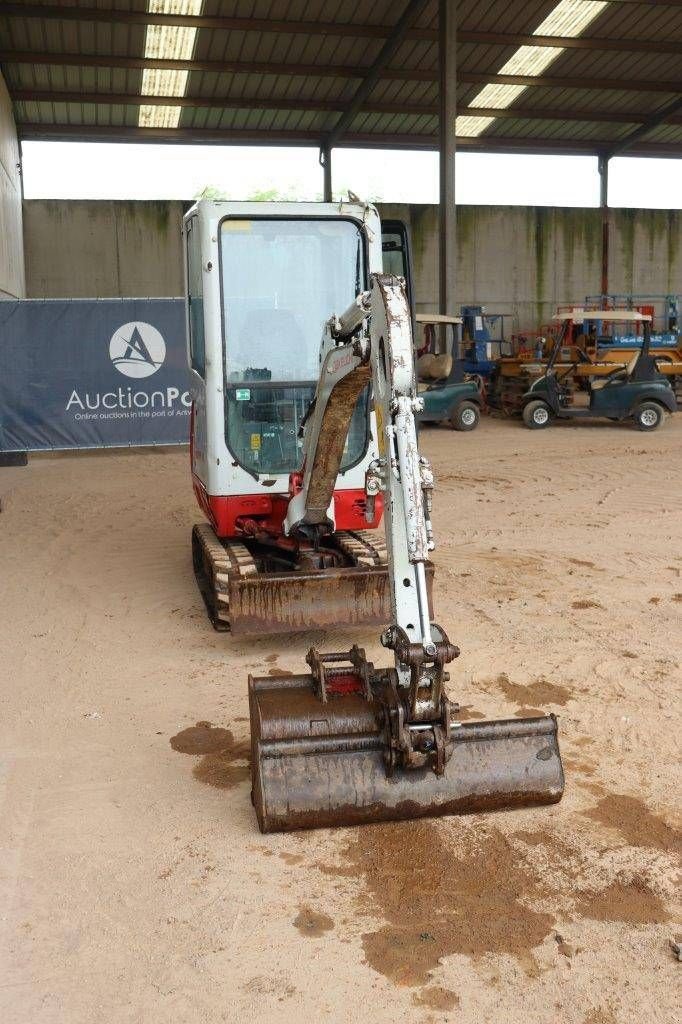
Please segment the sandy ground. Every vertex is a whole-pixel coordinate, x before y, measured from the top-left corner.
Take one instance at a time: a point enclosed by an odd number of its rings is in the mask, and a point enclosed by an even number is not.
[[[504,717],[550,709],[558,714],[568,784],[563,802],[552,809],[262,838],[250,806],[245,755],[248,671],[300,670],[310,642],[333,649],[361,642],[378,662],[382,655],[373,630],[313,632],[284,642],[235,640],[211,631],[190,570],[189,529],[198,516],[189,487],[184,451],[35,457],[26,469],[0,469],[0,553],[2,604],[0,763],[0,1018],[4,1024],[350,1021],[539,1024],[665,1024],[676,1020],[679,969],[668,944],[679,928],[674,916],[681,836],[674,826],[678,807],[682,614],[682,419],[681,415],[655,435],[643,435],[627,426],[568,424],[533,433],[512,422],[487,421],[471,436],[436,428],[423,432],[423,444],[436,469],[437,616],[463,651],[450,688],[470,716]]]

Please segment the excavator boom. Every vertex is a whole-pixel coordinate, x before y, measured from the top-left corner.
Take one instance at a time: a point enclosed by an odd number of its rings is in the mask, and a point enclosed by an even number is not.
[[[373,502],[383,496],[392,623],[380,635],[383,647],[393,652],[393,664],[377,670],[361,649],[323,654],[312,648],[307,655],[310,674],[249,679],[252,750],[253,800],[261,830],[265,832],[475,811],[558,801],[564,791],[555,717],[464,723],[457,719],[458,705],[448,699],[446,666],[460,654],[441,627],[432,621],[427,584],[428,556],[434,545],[430,515],[433,486],[432,469],[417,447],[416,417],[421,405],[415,382],[411,319],[403,279],[373,273],[370,290],[360,295],[344,314],[327,322],[321,353],[321,371],[314,403],[305,423],[303,469],[287,511],[285,532],[317,542],[334,528],[333,493],[352,410],[360,392],[371,380],[380,451],[366,471],[367,517],[371,522]]]

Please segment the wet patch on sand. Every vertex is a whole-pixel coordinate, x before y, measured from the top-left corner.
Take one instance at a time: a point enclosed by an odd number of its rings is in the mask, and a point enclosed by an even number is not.
[[[659,896],[652,891],[640,877],[627,881],[616,880],[604,889],[593,892],[583,893],[578,899],[576,905],[581,916],[600,921],[611,922],[620,922],[637,925],[664,923],[670,919]]]
[[[231,789],[250,778],[250,766],[247,752],[241,754],[237,751],[227,751],[206,755],[192,769],[193,776],[199,781],[205,784],[224,789]]]
[[[334,928],[334,920],[326,914],[317,911],[305,904],[301,906],[297,916],[294,920],[294,925],[303,936],[314,938],[321,937],[324,933]]]
[[[290,853],[286,851],[279,852],[279,857],[287,864],[293,866],[303,863],[305,859],[303,855]]]
[[[268,675],[276,677],[288,676],[292,676],[295,674],[288,670],[279,667],[275,667],[268,670]]]
[[[593,763],[588,761],[582,761],[577,759],[564,756],[563,761],[564,767],[581,775],[589,777],[595,775],[598,766]]]
[[[599,609],[604,609],[604,606],[600,602],[589,599],[579,599],[571,602],[571,608],[576,610]]]
[[[553,914],[530,907],[546,894],[531,860],[497,830],[467,831],[454,851],[446,844],[434,823],[414,821],[367,826],[357,832],[343,852],[348,867],[322,869],[364,881],[366,890],[359,899],[365,911],[367,893],[375,910],[386,920],[384,925],[361,936],[367,964],[399,985],[426,986],[441,958],[461,953],[477,960],[489,953],[513,956],[531,976],[539,972],[531,952],[552,930]]]
[[[471,705],[460,705],[456,713],[453,713],[453,718],[457,721],[464,721],[485,719],[485,715],[477,710]]]
[[[682,854],[682,834],[661,817],[655,814],[638,798],[622,794],[610,793],[602,798],[596,806],[582,813],[587,817],[611,829],[618,831],[628,845],[632,846],[658,849],[665,853]]]
[[[248,740],[237,741],[229,729],[212,726],[211,722],[201,721],[194,726],[183,730],[170,740],[171,747],[176,751],[192,755],[203,755],[192,771],[195,778],[202,783],[218,788],[231,789],[250,777],[250,744]]]
[[[563,706],[572,698],[572,693],[567,687],[553,683],[543,678],[538,679],[530,684],[520,684],[512,682],[505,673],[501,673],[496,680],[496,685],[508,699],[524,706],[530,706],[551,704]]]
[[[433,973],[442,959],[458,954],[468,957],[475,963],[490,955],[515,958],[528,978],[538,977],[546,968],[537,949],[552,935],[559,955],[571,960],[581,949],[562,935],[555,925],[583,919],[635,926],[660,924],[670,920],[662,898],[649,882],[645,869],[621,871],[594,887],[591,843],[543,830],[521,830],[509,836],[478,821],[474,828],[461,824],[455,832],[443,830],[442,823],[423,821],[371,825],[355,831],[342,851],[342,865],[318,864],[321,872],[351,880],[353,895],[360,914],[375,913],[383,922],[361,936],[366,963],[397,985],[421,989],[413,998],[414,1004],[438,1010],[421,999],[426,992],[439,988]],[[666,832],[658,838],[661,844],[670,840]]]
[[[523,706],[514,712],[514,717],[521,718],[543,717],[545,713],[541,710],[536,708]]]
[[[232,734],[228,729],[214,727],[209,721],[198,721],[196,725],[183,730],[171,738],[169,742],[174,751],[192,755],[206,754],[223,750],[234,742]]]
[[[423,988],[413,994],[412,1001],[415,1006],[422,1007],[442,1012],[448,1012],[457,1008],[460,1002],[459,998],[457,994],[439,985],[436,985]]]

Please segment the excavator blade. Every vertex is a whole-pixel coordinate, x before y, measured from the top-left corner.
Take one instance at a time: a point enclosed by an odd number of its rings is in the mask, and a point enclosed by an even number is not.
[[[234,575],[230,581],[229,621],[232,635],[262,635],[299,632],[312,629],[343,625],[384,625],[390,616],[388,575],[385,567],[364,567],[353,566],[334,570],[263,573],[248,577]]]
[[[195,525],[192,535],[192,552],[196,579],[212,623],[217,630],[229,631],[236,636],[255,636],[296,633],[318,628],[349,625],[386,625],[391,617],[388,571],[382,541],[362,531],[338,534],[338,543],[344,547],[353,563],[339,568],[316,570],[301,568],[278,572],[261,570],[245,545],[234,541],[220,541],[208,523]],[[429,561],[426,565],[426,577],[430,603],[435,568]]]
[[[384,756],[386,741],[382,707],[357,692],[342,693],[320,702],[312,675],[249,678],[252,749],[252,798],[262,833],[321,827],[345,826],[380,821],[478,812],[560,801],[565,782],[557,739],[556,716],[493,721],[457,722],[454,712],[451,732],[455,748],[440,777],[430,769],[399,769],[388,776]]]

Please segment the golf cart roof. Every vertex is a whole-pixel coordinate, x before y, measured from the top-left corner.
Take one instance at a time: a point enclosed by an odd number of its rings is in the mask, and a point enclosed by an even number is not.
[[[569,311],[558,312],[554,315],[553,320],[562,321],[573,321],[596,320],[618,322],[630,321],[637,322],[651,322],[652,318],[650,314],[643,314],[639,311],[627,309],[612,309],[600,310],[577,307]]]
[[[422,324],[462,324],[464,320],[460,317],[454,317],[442,314],[432,313],[416,313],[415,318],[416,322]]]

